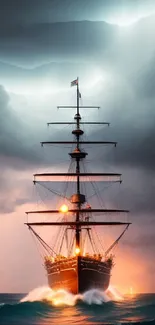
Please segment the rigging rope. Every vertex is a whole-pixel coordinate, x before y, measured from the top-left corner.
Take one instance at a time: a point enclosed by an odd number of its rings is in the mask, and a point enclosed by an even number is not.
[[[108,253],[117,245],[119,241],[126,231],[128,229],[129,225],[128,224],[121,234],[116,240],[108,249],[105,253],[105,255],[106,257]]]
[[[100,244],[102,249],[103,249],[103,253],[104,252],[104,248],[101,240],[95,228],[96,227],[93,227],[93,231],[94,231],[97,238]]]
[[[85,233],[85,238],[83,235],[84,239],[83,237],[82,248],[82,252],[84,252],[84,249],[87,237],[87,230]]]
[[[93,183],[90,176],[88,176],[88,180],[89,179],[92,186],[98,199],[99,203],[101,207],[105,208],[105,207],[102,201],[103,201],[99,193],[99,190],[98,189],[96,190],[95,186],[97,186],[96,182]],[[86,167],[84,164],[84,171],[87,172]]]
[[[66,229],[64,229],[64,230],[60,244],[59,251],[59,255],[61,252],[62,246],[63,244],[64,238],[66,231]]]
[[[48,253],[49,252],[48,249],[54,253],[56,256],[56,252],[45,242],[33,228],[29,225],[29,230],[33,232],[33,233],[42,245],[45,249],[45,251],[46,249]]]
[[[87,229],[88,236],[91,244],[92,246],[92,248],[95,254],[95,246],[92,238],[91,238],[89,229]]]
[[[74,229],[71,235],[73,235],[71,241],[70,242],[69,255],[70,256],[73,249],[73,247],[75,239],[74,234]]]
[[[48,190],[54,194],[61,197],[66,199],[69,200],[67,197],[62,194],[58,192],[53,189],[48,188],[46,185],[40,182],[36,181],[36,183]]]
[[[34,237],[30,231],[30,233],[32,238],[37,248],[39,254],[41,258],[42,260],[43,258],[43,257],[39,249],[36,241]],[[30,230],[30,229],[29,228],[29,230]]]

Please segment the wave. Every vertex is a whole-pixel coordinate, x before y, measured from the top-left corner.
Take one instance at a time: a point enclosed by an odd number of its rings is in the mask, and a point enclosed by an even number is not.
[[[34,302],[27,301],[24,302],[20,302],[16,304],[10,305],[12,304],[5,304],[1,305],[0,312],[0,324],[6,325],[10,325],[14,324],[19,325],[30,325],[41,324],[48,325],[53,324],[58,324],[58,319],[60,319],[62,325],[67,324],[66,315],[65,313],[65,320],[61,318],[61,313],[59,307],[58,309],[46,302],[40,301],[32,301]],[[88,305],[89,309],[78,308],[79,315],[81,314],[85,321],[82,323],[76,318],[76,323],[81,324],[91,324],[98,325],[96,324],[111,325],[155,325],[155,319],[142,320],[141,317],[134,321],[134,317],[129,319],[131,320],[125,319],[121,320],[121,316],[119,319],[113,315],[113,316],[109,323],[110,316],[108,320],[99,320],[99,314],[102,309],[103,313],[103,306],[100,306],[101,310],[95,309],[89,306]],[[95,314],[95,318],[93,320],[92,316],[93,312]],[[104,308],[104,314],[106,311]],[[88,315],[88,309],[90,313]],[[58,311],[55,313],[56,309]],[[112,314],[114,312],[111,310]],[[91,318],[91,322],[89,322]]]
[[[47,286],[43,286],[45,287],[40,287],[33,290],[28,293],[20,302],[24,302],[45,301],[50,303],[55,306],[59,305],[63,305],[74,306],[77,302],[81,301],[89,305],[94,304],[100,305],[104,303],[106,303],[112,300],[116,301],[119,300],[123,300],[123,296],[115,289],[113,287],[109,287],[107,291],[103,292],[97,289],[93,289],[86,292],[82,294],[79,294],[75,295],[70,293],[65,290],[61,289],[56,291],[52,289]]]
[[[56,311],[55,307],[66,306],[73,306],[77,305],[81,306],[94,305],[102,305],[106,303],[111,301],[113,294],[113,298],[116,299],[116,293],[115,298],[113,290],[106,292],[106,293],[95,289],[88,291],[83,294],[79,294],[75,295],[68,292],[62,289],[57,291],[53,290],[47,286],[42,286],[35,289],[29,292],[26,296],[15,303],[14,302],[10,303],[0,303],[0,317],[3,317],[7,315],[12,315],[12,317],[18,315],[22,317],[31,318],[35,313],[39,311],[39,313],[46,314]]]
[[[155,302],[153,298],[142,297],[128,300],[112,286],[105,292],[94,289],[88,291],[82,294],[74,295],[62,289],[63,290],[54,291],[47,286],[43,286],[30,291],[26,296],[21,299],[19,298],[18,302],[6,303],[0,303],[0,325],[3,319],[3,324],[15,324],[10,322],[10,319],[18,324],[49,324],[54,323],[55,317],[57,320],[61,317],[61,323],[66,325],[66,317],[64,323],[61,315],[68,315],[68,310],[72,310],[72,315],[81,315],[78,317],[85,317],[86,322],[91,320],[91,324],[109,324],[114,325],[118,324],[146,325],[155,325],[154,314]],[[37,323],[35,322],[37,317]],[[76,322],[78,321],[76,317]]]

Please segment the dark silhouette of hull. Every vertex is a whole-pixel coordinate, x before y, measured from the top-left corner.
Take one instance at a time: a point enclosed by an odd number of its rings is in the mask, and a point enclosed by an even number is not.
[[[111,266],[108,262],[104,262],[88,257],[77,256],[77,257],[63,259],[56,262],[46,264],[47,273],[48,277],[48,283],[51,288],[56,290],[60,289],[64,289],[74,294],[81,293],[94,288],[99,289],[105,291],[109,286]]]

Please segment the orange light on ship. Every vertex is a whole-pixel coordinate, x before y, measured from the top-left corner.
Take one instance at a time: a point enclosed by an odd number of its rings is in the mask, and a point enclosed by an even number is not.
[[[78,247],[76,247],[75,252],[76,255],[79,255],[80,253],[80,248]]]
[[[63,213],[67,213],[68,211],[68,206],[64,204],[60,207],[59,211]]]

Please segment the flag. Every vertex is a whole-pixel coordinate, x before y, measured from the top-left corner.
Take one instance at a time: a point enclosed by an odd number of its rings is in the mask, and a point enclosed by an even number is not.
[[[71,87],[77,85],[78,85],[78,79],[74,80],[71,82]]]

